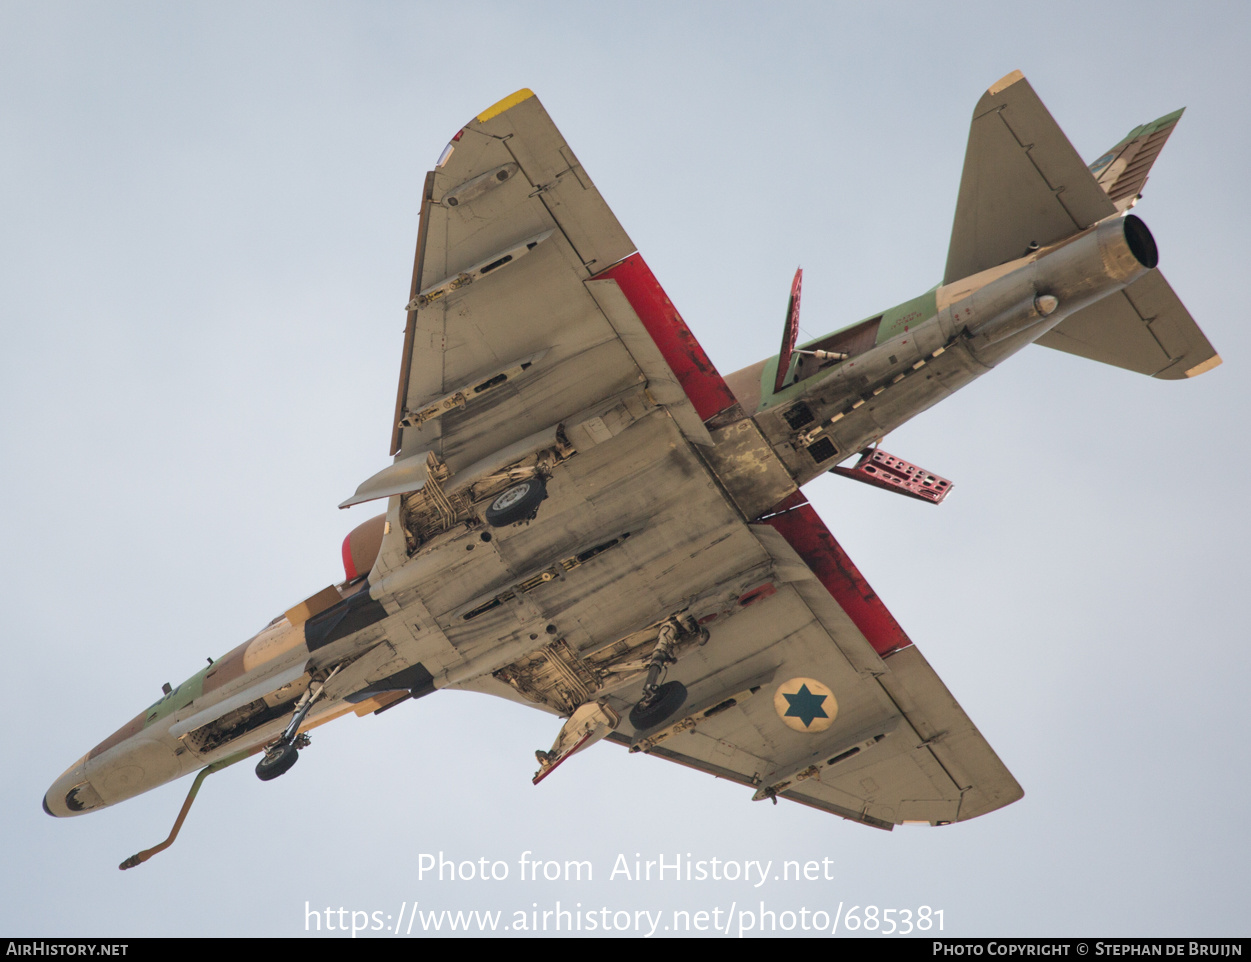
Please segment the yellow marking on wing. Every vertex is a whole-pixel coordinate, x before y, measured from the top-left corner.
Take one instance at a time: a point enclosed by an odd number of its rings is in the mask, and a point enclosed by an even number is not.
[[[1200,375],[1218,366],[1222,363],[1222,359],[1218,354],[1194,367],[1184,372],[1188,378]]]
[[[480,123],[487,121],[529,98],[535,96],[529,88],[523,88],[496,103],[478,115],[476,119]]]

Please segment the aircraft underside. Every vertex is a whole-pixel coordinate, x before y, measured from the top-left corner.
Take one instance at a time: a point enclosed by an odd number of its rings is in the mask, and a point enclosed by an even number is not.
[[[1164,379],[1195,376],[1221,361],[1157,269],[1155,240],[1129,209],[1179,112],[1136,130],[1089,169],[1083,164],[1019,72],[991,87],[976,109],[944,283],[915,299],[797,347],[802,272],[795,273],[779,355],[722,379],[533,95],[519,90],[457,132],[425,184],[389,465],[365,481],[341,507],[385,499],[386,513],[358,526],[344,542],[345,581],[309,597],[142,712],[63,774],[44,797],[48,814],[73,815],[111,804],[198,769],[185,811],[205,775],[257,753],[260,779],[280,777],[309,745],[308,730],[345,713],[369,715],[446,688],[496,695],[553,715],[553,744],[537,749],[536,783],[601,738],[743,784],[754,801],[791,799],[880,829],[916,820],[938,825],[975,817],[1021,798],[1022,790],[799,491],[800,486],[859,454],[862,463],[838,473],[937,503],[951,483],[876,448],[887,433],[1034,342]],[[170,843],[166,842],[123,863],[130,868]]]

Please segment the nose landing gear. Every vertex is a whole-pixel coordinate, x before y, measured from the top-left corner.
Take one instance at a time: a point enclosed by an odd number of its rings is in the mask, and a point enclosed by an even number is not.
[[[268,781],[278,777],[290,769],[298,760],[298,750],[307,746],[312,741],[307,734],[302,733],[290,742],[281,741],[267,749],[255,769],[259,780]]]

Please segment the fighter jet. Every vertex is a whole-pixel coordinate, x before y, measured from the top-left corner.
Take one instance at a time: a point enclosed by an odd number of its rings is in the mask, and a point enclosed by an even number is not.
[[[340,507],[379,501],[387,510],[353,529],[342,544],[344,578],[278,615],[257,634],[174,687],[74,763],[49,789],[42,804],[55,817],[89,813],[199,770],[170,840],[123,863],[129,868],[170,842],[206,774],[256,754],[262,781],[286,773],[310,744],[309,730],[340,715],[378,713],[445,688],[499,696],[552,714],[554,743],[537,751],[536,783],[599,739],[736,782],[756,801],[790,800],[883,830],[908,821],[941,825],[977,817],[1019,799],[1023,791],[800,492],[803,484],[829,472],[939,504],[951,482],[881,449],[883,436],[1032,343],[1168,380],[1193,377],[1221,361],[1157,268],[1157,245],[1145,224],[1129,212],[1181,111],[1139,128],[1087,167],[1019,71],[991,86],[975,107],[944,276],[936,288],[805,344],[797,344],[803,272],[794,275],[778,354],[722,378],[533,94],[523,89],[481,113],[454,135],[425,179],[388,465],[364,482]]]

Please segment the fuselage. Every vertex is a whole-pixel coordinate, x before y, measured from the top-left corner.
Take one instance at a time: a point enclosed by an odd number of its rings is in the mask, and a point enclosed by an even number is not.
[[[708,421],[713,446],[699,450],[685,441],[644,389],[606,409],[621,427],[603,437],[584,450],[565,438],[550,471],[555,506],[526,529],[491,533],[476,517],[458,518],[423,538],[412,538],[403,495],[391,496],[387,514],[372,520],[373,546],[346,566],[347,581],[318,593],[270,623],[257,635],[188,678],[88,752],[55,781],[42,803],[49,815],[68,816],[103,808],[229,757],[256,752],[279,736],[309,685],[327,686],[300,728],[305,730],[352,711],[360,715],[448,686],[522,699],[532,678],[510,668],[550,642],[559,622],[562,637],[599,632],[579,646],[585,651],[624,641],[653,621],[655,606],[603,605],[588,614],[599,591],[652,598],[703,619],[734,610],[733,600],[752,586],[751,572],[737,572],[716,555],[718,517],[757,520],[804,483],[847,459],[1032,342],[1077,311],[1125,287],[1155,265],[1154,243],[1138,219],[1113,217],[1060,243],[931,291],[801,347],[848,354],[843,361],[796,353],[780,391],[774,393],[777,356],[726,378],[739,401],[737,414]],[[621,572],[671,558],[695,558],[702,550],[707,573],[690,575],[685,596],[666,601],[661,580],[622,580]],[[686,526],[680,537],[661,523],[666,512],[681,518],[682,505],[664,505],[663,492],[678,478],[702,471],[710,482],[698,491],[705,528]],[[620,558],[630,552],[629,564],[600,571],[590,562],[599,557]],[[561,714],[562,703],[530,694],[529,701]],[[453,503],[459,491],[454,475],[443,484]]]

